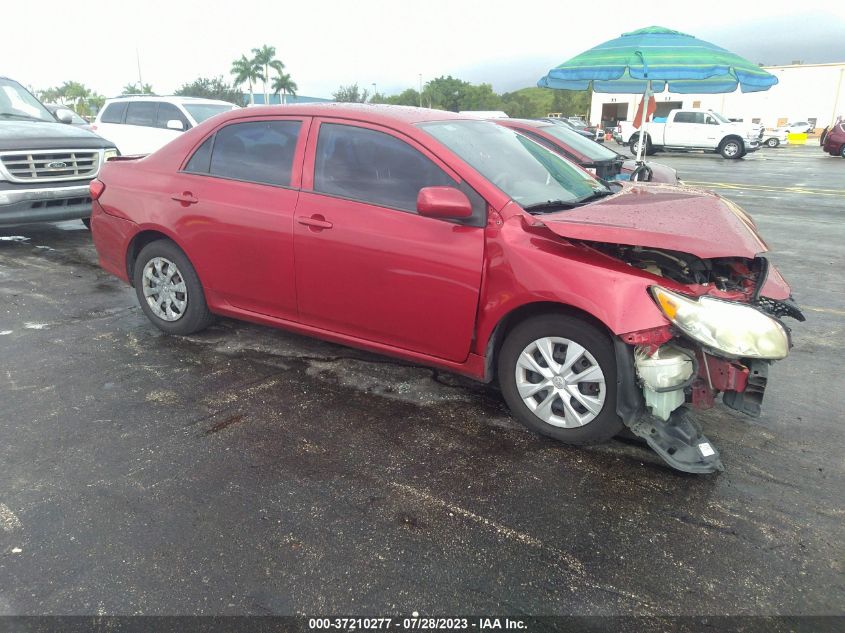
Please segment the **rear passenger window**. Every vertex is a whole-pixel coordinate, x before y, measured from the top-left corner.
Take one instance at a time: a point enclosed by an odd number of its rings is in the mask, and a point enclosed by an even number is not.
[[[167,128],[167,122],[170,120],[177,120],[182,122],[184,131],[190,128],[188,120],[179,109],[179,108],[172,104],[161,102],[157,113],[156,126],[160,128]]]
[[[101,123],[121,123],[127,106],[127,102],[116,102],[108,105],[103,112],[101,119]]]
[[[187,164],[184,171],[193,173],[204,174],[208,174],[210,165],[214,135],[202,143],[193,155]]]
[[[155,125],[156,113],[158,102],[140,101],[135,102],[129,102],[125,120],[126,124],[152,127]]]
[[[314,183],[315,191],[412,212],[416,212],[417,197],[420,189],[430,186],[458,186],[455,181],[423,154],[403,141],[391,135],[374,130],[346,125],[325,123],[320,126],[316,157]]]
[[[301,125],[301,121],[255,121],[228,125],[217,132],[214,142],[209,171],[210,175],[252,182],[284,186],[290,186],[294,153]],[[204,148],[201,146],[197,153]]]
[[[694,123],[694,113],[690,112],[677,112],[674,118],[674,123]]]

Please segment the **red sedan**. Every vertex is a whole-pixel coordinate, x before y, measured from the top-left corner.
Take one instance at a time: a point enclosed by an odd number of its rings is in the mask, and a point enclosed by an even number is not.
[[[603,184],[557,154],[506,127],[445,112],[403,107],[326,104],[242,109],[213,117],[146,158],[126,157],[107,163],[91,187],[93,236],[102,266],[135,287],[142,310],[164,333],[189,334],[209,326],[220,315],[280,327],[462,373],[484,381],[497,380],[515,416],[536,431],[574,445],[607,440],[628,426],[674,466],[694,473],[720,469],[719,457],[690,417],[690,407],[709,407],[720,391],[726,404],[749,414],[758,414],[768,362],[787,356],[791,341],[780,315],[799,316],[786,283],[761,254],[767,250],[750,218],[733,204],[707,192],[661,185]]]
[[[493,120],[498,124],[513,129],[564,156],[600,178],[606,180],[629,180],[636,166],[636,161],[621,155],[608,148],[582,136],[564,126],[541,120],[503,118]],[[661,163],[647,162],[650,172],[649,182],[676,184],[680,183],[675,169]]]

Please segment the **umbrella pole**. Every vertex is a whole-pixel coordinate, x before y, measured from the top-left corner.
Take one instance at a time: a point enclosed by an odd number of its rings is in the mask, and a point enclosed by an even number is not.
[[[647,134],[648,122],[647,118],[648,104],[651,94],[652,84],[651,80],[648,80],[646,89],[643,100],[643,106],[640,127],[640,141],[638,145],[636,160],[638,166],[643,164],[643,158]]]

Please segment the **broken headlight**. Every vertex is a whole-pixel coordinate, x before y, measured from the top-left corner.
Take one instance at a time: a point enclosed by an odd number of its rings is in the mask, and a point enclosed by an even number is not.
[[[650,292],[663,313],[670,321],[691,338],[712,349],[730,356],[775,360],[785,358],[789,350],[789,339],[783,324],[750,306],[705,296],[694,299],[668,290],[659,286],[651,286]]]

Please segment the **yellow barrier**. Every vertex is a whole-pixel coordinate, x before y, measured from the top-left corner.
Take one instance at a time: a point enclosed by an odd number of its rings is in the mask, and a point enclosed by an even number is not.
[[[808,136],[806,133],[788,133],[787,138],[789,145],[801,145],[806,144]]]

